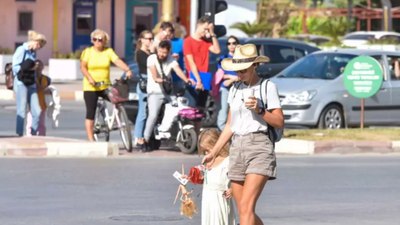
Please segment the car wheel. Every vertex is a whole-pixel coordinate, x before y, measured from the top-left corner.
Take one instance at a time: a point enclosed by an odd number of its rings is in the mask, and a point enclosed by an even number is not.
[[[319,129],[339,129],[344,127],[344,118],[342,110],[340,106],[336,105],[328,105],[322,112],[319,119],[318,126]]]
[[[208,95],[205,108],[205,116],[202,121],[202,125],[205,127],[211,127],[216,126],[217,117],[218,113],[217,105],[215,99],[210,95]]]

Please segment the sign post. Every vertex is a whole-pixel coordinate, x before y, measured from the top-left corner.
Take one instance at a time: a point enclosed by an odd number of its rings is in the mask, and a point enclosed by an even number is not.
[[[348,92],[354,97],[361,99],[361,104],[360,127],[363,128],[364,126],[364,109],[365,99],[374,96],[378,92],[382,84],[383,78],[383,71],[381,66],[379,62],[375,59],[369,56],[360,56],[351,60],[346,66],[344,72],[344,84]]]

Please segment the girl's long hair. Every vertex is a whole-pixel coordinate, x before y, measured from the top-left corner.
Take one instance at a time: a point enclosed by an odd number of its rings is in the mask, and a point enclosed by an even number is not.
[[[221,132],[217,130],[219,129],[214,128],[210,128],[208,129],[204,129],[204,130],[200,132],[198,140],[198,154],[203,155],[204,155],[206,150],[210,150],[213,148],[217,141],[219,137]],[[218,155],[218,156],[227,157],[229,154],[229,149],[230,143],[227,143],[220,151]]]

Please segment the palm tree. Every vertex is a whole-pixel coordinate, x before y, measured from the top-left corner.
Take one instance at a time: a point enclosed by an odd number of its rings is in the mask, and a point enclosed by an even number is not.
[[[234,24],[229,27],[232,28],[238,29],[250,37],[255,37],[260,36],[260,34],[272,29],[271,25],[266,23],[259,23],[255,22],[251,23],[248,21],[244,22],[239,22]]]

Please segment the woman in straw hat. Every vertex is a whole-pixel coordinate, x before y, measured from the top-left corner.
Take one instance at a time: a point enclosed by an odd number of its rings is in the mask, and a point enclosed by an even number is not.
[[[22,136],[24,132],[24,126],[27,106],[29,103],[29,108],[32,115],[31,135],[37,135],[39,124],[41,109],[39,102],[35,80],[35,71],[36,67],[35,63],[36,57],[36,51],[42,48],[46,43],[46,39],[44,35],[33,31],[28,31],[28,41],[19,46],[14,53],[12,62],[13,70],[13,75],[19,79],[14,79],[14,89],[16,97],[16,132],[18,136]],[[30,78],[25,80],[23,77]]]
[[[228,97],[228,101],[230,108],[227,121],[225,127],[213,149],[203,158],[203,162],[209,166],[213,163],[215,158],[226,143],[232,141],[230,150],[229,161],[229,169],[228,176],[230,180],[234,198],[237,204],[241,225],[260,225],[264,223],[261,220],[255,213],[255,209],[256,203],[267,181],[272,180],[276,178],[276,161],[274,149],[274,145],[269,138],[267,132],[269,126],[280,128],[284,127],[284,119],[280,104],[278,92],[274,83],[270,82],[264,82],[258,77],[255,69],[259,63],[269,62],[269,58],[265,56],[258,56],[255,44],[247,44],[245,45],[238,45],[235,50],[232,58],[224,59],[221,64],[223,69],[237,72],[240,81],[235,84],[230,90]],[[262,95],[266,96],[268,109],[264,110],[261,99]],[[266,93],[261,93],[260,89],[262,85],[268,85],[262,88]]]

